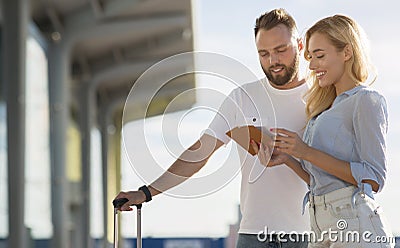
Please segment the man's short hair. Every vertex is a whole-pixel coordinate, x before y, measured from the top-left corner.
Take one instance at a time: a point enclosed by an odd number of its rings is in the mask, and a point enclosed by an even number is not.
[[[281,8],[277,9],[275,9],[270,11],[263,14],[258,18],[256,19],[256,23],[254,29],[255,33],[255,37],[256,36],[259,30],[262,29],[269,30],[275,27],[280,24],[282,24],[286,26],[292,34],[294,36],[297,32],[297,28],[296,23],[294,19],[285,9]]]

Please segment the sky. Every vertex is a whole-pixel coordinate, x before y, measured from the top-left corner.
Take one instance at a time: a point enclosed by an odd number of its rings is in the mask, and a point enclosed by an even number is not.
[[[400,56],[400,51],[397,45],[400,35],[397,31],[400,23],[400,17],[397,12],[400,5],[396,0],[386,1],[384,5],[378,1],[363,0],[347,1],[343,0],[335,1],[302,0],[282,1],[262,1],[194,0],[194,28],[195,50],[222,54],[240,62],[260,78],[265,76],[260,68],[254,42],[253,28],[256,17],[271,9],[281,7],[286,9],[295,17],[301,36],[315,22],[324,17],[340,13],[353,17],[365,30],[370,40],[372,61],[377,69],[378,78],[372,87],[378,89],[387,98],[389,113],[388,153],[388,180],[383,192],[376,197],[383,207],[395,233],[400,234],[400,215],[397,201],[400,191],[399,169],[400,157],[398,151],[400,147],[400,110],[395,107],[400,106],[400,87],[397,82],[397,60]],[[143,236],[203,236],[218,237],[227,235],[229,225],[237,222],[238,214],[240,174],[214,192],[194,197],[189,197],[190,193],[178,195],[171,193],[155,197],[153,201],[145,205],[143,212]],[[165,170],[173,161],[177,154],[171,155],[165,147],[165,140],[171,138],[162,128],[164,119],[160,116],[146,120],[146,126],[153,132],[146,141],[150,152],[144,152],[137,146],[138,152],[129,155],[131,161],[123,159],[122,188],[126,190],[139,187],[144,182],[136,174],[132,164],[158,162]],[[188,114],[184,112],[177,113],[169,117],[182,120],[178,135],[182,147],[188,146],[199,137],[213,117],[213,112],[199,111]],[[225,164],[234,165],[239,163],[231,144],[218,151],[196,177],[209,175]],[[231,83],[218,77],[200,75],[196,86],[215,90],[226,96],[235,86]],[[123,234],[127,236],[134,234],[134,215],[124,214]],[[137,137],[142,133],[141,122],[126,124],[125,131],[132,137]],[[198,95],[198,107],[211,100],[208,95]],[[306,65],[302,63],[303,71]]]
[[[273,8],[282,7],[287,9],[296,19],[300,32],[303,36],[308,27],[321,18],[339,13],[351,16],[364,28],[370,40],[372,60],[377,69],[378,77],[373,87],[379,90],[387,99],[389,114],[388,153],[388,178],[384,190],[376,197],[383,207],[395,233],[400,236],[400,216],[398,198],[400,194],[400,152],[400,109],[400,88],[397,77],[397,62],[400,56],[398,27],[400,23],[400,16],[398,12],[400,5],[396,0],[381,1],[363,0],[339,0],[331,1],[309,0],[265,1],[193,0],[193,8],[195,50],[216,53],[228,57],[247,68],[259,79],[265,76],[260,68],[254,42],[253,28],[256,17]],[[240,176],[233,170],[231,176],[212,190],[197,192],[192,189],[177,191],[157,196],[143,207],[143,237],[163,237],[180,236],[203,237],[222,237],[228,235],[229,225],[237,222],[240,186]],[[146,119],[146,146],[139,142],[132,150],[122,154],[122,190],[135,189],[154,178],[140,178],[135,171],[137,164],[146,166],[154,161],[166,170],[181,151],[195,141],[213,118],[214,113],[203,109],[194,108],[189,112],[185,111]],[[47,238],[51,237],[50,208],[49,198],[35,205],[38,195],[44,195],[43,190],[49,191],[49,175],[45,173],[34,173],[34,171],[48,171],[48,156],[37,152],[33,149],[27,151],[27,191],[29,195],[27,213],[27,225],[31,227],[36,238]],[[92,185],[94,190],[92,196],[92,235],[99,238],[102,233],[101,217],[100,168],[100,139],[98,130],[93,130],[93,156]],[[220,93],[219,97],[210,99],[210,94],[198,94],[196,106],[209,105],[212,99],[215,106],[236,86],[229,81],[213,75],[197,75],[197,86]],[[194,178],[199,180],[216,172],[225,165],[237,168],[239,161],[232,144],[228,144],[215,153],[208,163]],[[27,68],[28,75],[37,73],[38,78],[29,76],[31,81],[46,82],[46,78],[39,77],[47,74],[42,52],[34,52]],[[29,121],[31,127],[26,129],[30,140],[40,140],[35,134],[48,132],[48,128],[43,124],[48,116],[47,112],[36,112],[32,109],[30,118],[43,121],[43,123]],[[5,140],[1,139],[0,144],[0,199],[6,199],[6,183],[5,148]],[[127,237],[135,236],[135,214],[124,212],[122,234]],[[131,137],[140,137],[143,133],[142,120],[125,124],[124,132]],[[6,236],[7,207],[4,200],[0,206],[0,237]],[[170,120],[179,120],[178,140],[173,134],[166,133],[163,124]],[[47,110],[47,103],[42,101],[45,97],[35,97],[31,94],[32,99],[40,99],[29,106]],[[43,84],[36,84],[43,89],[28,89],[27,97],[29,102],[29,92],[44,92],[47,87]],[[0,118],[5,118],[5,107],[0,105]],[[166,149],[166,144],[182,148],[181,150]],[[0,125],[0,137],[5,137],[5,127]],[[32,66],[38,60],[42,61],[39,68]],[[35,184],[37,189],[29,188],[30,184]],[[27,45],[32,48],[36,46],[31,42]],[[46,144],[39,143],[35,149]],[[42,128],[42,132],[37,132],[38,127]],[[303,69],[307,66],[302,62]],[[44,118],[34,118],[39,115]],[[39,170],[38,165],[44,167]]]

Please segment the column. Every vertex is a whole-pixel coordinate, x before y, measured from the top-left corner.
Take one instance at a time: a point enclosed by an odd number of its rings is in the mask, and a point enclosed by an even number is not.
[[[29,0],[16,0],[14,1],[3,1],[2,11],[3,21],[2,49],[3,51],[3,81],[5,85],[7,106],[7,128],[8,160],[8,207],[9,211],[8,222],[9,230],[8,247],[26,247],[27,243],[27,234],[24,222],[25,194],[24,190],[25,182],[25,97],[26,67],[26,43],[28,30],[29,16]]]
[[[66,171],[66,143],[67,141],[66,134],[69,121],[69,98],[70,90],[68,86],[69,58],[68,50],[63,42],[51,44],[49,48],[49,56],[48,60],[49,66],[49,94],[50,116],[50,143],[51,175],[51,186],[53,234],[53,238],[51,247],[66,248],[70,248],[70,232],[68,225],[70,220],[69,215],[69,210]]]

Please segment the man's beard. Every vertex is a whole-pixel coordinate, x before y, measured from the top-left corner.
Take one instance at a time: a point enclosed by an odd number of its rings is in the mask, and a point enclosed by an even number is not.
[[[262,67],[263,70],[266,76],[271,83],[278,86],[282,86],[292,81],[297,74],[298,73],[299,63],[299,56],[300,55],[296,54],[291,65],[288,68],[286,65],[280,64],[276,64],[272,66],[270,66],[266,71],[266,69]],[[279,76],[274,77],[270,71],[273,67],[281,66],[285,72],[286,73],[282,76],[278,75]]]

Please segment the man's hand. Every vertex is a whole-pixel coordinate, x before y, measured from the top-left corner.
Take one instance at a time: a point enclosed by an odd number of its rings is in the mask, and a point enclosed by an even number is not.
[[[134,191],[122,192],[122,191],[114,198],[117,199],[124,198],[128,199],[128,202],[127,202],[117,210],[124,211],[130,211],[134,210],[129,206],[141,204],[145,202],[146,198],[146,196],[143,191]]]
[[[287,162],[291,157],[291,156],[285,153],[279,151],[275,149],[274,149],[272,153],[272,155],[269,162],[268,166],[274,166],[282,164],[286,164]]]
[[[255,141],[251,139],[251,144],[255,152],[256,152],[261,164],[265,166],[270,167],[283,164],[284,163],[290,158],[290,156],[284,153],[277,151],[276,150],[272,148],[274,144],[266,144],[260,143],[257,145]]]

